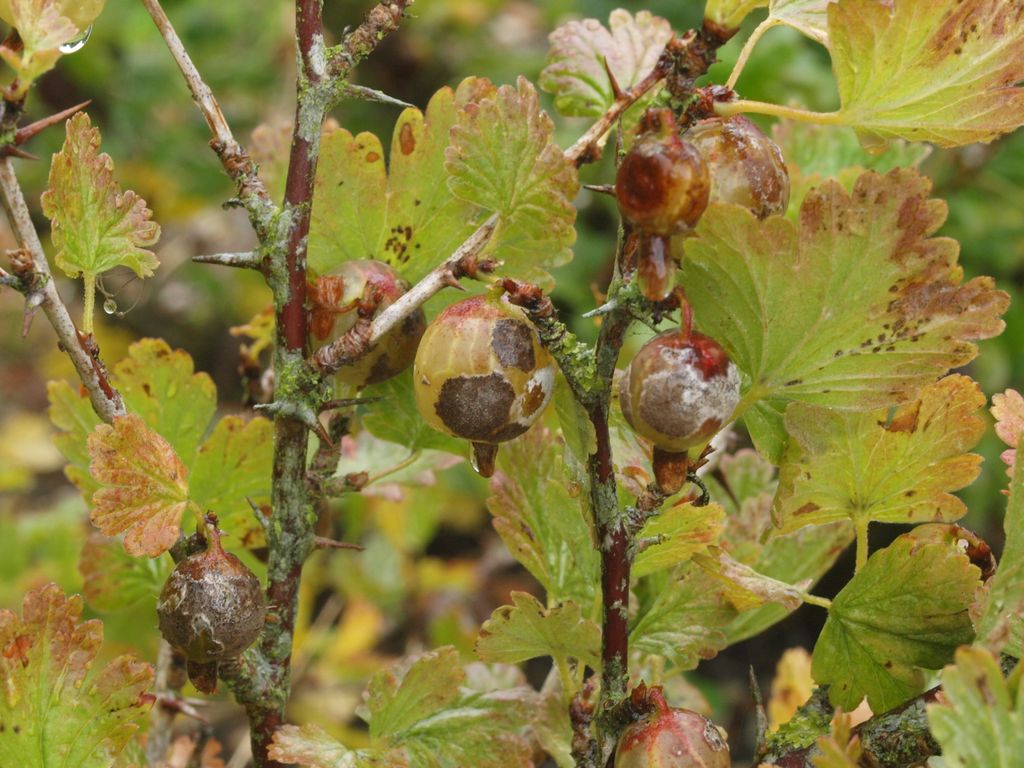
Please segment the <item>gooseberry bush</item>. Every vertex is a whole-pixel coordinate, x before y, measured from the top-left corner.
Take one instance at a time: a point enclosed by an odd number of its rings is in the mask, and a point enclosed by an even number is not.
[[[255,250],[196,256],[197,262],[261,273],[274,303],[241,329],[248,412],[217,416],[217,391],[186,353],[152,337],[135,341],[121,360],[106,360],[93,332],[97,289],[112,268],[154,275],[160,229],[144,199],[123,189],[85,106],[21,127],[33,83],[79,47],[93,24],[117,23],[102,1],[8,0],[0,15],[13,28],[0,50],[11,70],[0,121],[0,191],[20,248],[9,253],[1,285],[24,295],[26,323],[41,309],[80,378],[47,389],[57,443],[96,529],[81,555],[85,600],[50,583],[25,593],[22,611],[0,611],[0,763],[4,766],[220,766],[189,692],[228,691],[247,718],[255,766],[661,768],[731,766],[727,733],[679,693],[683,673],[810,603],[827,615],[805,677],[815,685],[768,729],[759,697],[755,765],[835,767],[920,765],[1009,768],[1024,754],[1024,700],[1019,663],[1024,597],[1024,461],[1018,460],[1024,401],[1014,389],[994,396],[990,407],[1009,471],[1003,556],[957,522],[968,510],[955,494],[978,478],[986,396],[961,370],[1002,327],[1009,297],[987,277],[964,278],[956,241],[936,235],[948,213],[917,166],[928,150],[990,142],[1024,124],[1024,3],[1019,0],[708,0],[702,27],[684,31],[643,10],[568,22],[551,32],[546,67],[502,86],[474,76],[400,112],[387,149],[373,133],[351,133],[327,115],[343,99],[396,100],[353,83],[353,72],[386,36],[415,21],[408,0],[381,3],[330,46],[319,0],[295,0],[295,125],[261,127],[244,147],[157,0],[141,0],[179,70],[198,108],[259,244]],[[359,729],[291,706],[293,665],[312,633],[302,572],[313,552],[325,549],[344,574],[350,551],[337,512],[386,480],[401,492],[465,459],[489,482],[492,526],[537,588],[513,592],[474,633],[472,654],[451,644],[415,649],[399,662],[349,670],[365,684]],[[841,105],[832,113],[746,99],[736,87],[750,52],[768,28],[792,26],[828,50]],[[578,195],[612,195],[621,215],[612,274],[585,319],[563,317],[552,301],[553,270],[571,259]],[[152,659],[142,647],[99,668],[103,626],[82,614],[141,602],[164,639]],[[66,132],[40,200],[51,231],[46,254],[14,170],[24,143],[50,125]],[[726,83],[705,77],[718,52],[752,12],[762,14]],[[832,600],[811,590],[851,545],[856,569]],[[82,283],[82,318],[73,317],[58,292],[49,260],[59,272]],[[578,140],[563,149],[537,90],[545,91]],[[870,526],[912,525],[884,547],[869,547]],[[605,157],[610,171],[581,192],[580,169]],[[545,659],[543,684],[528,683],[523,664]],[[352,601],[347,632],[375,618]],[[598,328],[594,345],[573,333],[583,322]]]

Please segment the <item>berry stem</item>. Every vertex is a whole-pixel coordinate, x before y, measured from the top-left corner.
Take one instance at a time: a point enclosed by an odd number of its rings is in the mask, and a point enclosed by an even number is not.
[[[780,21],[769,16],[755,28],[746,42],[726,83],[728,89],[733,89],[753,50],[756,45],[767,31],[780,24]]]
[[[824,113],[808,110],[801,108],[757,101],[741,100],[715,102],[714,107],[715,113],[724,117],[744,113],[750,113],[761,114],[800,121],[826,125],[844,125],[845,121],[840,111]]]

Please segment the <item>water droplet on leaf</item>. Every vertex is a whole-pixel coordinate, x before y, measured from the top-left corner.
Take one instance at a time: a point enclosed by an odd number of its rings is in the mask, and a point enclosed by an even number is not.
[[[78,37],[74,38],[59,46],[59,51],[63,54],[72,54],[82,49],[88,41],[92,33],[93,26],[89,25]]]

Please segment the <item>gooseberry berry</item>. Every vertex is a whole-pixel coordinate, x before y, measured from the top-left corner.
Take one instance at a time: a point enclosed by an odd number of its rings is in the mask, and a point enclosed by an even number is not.
[[[644,717],[625,728],[618,741],[614,764],[614,768],[731,768],[730,752],[721,730],[712,722],[698,713],[690,710],[668,707],[660,688],[645,691],[651,711]]]
[[[684,136],[700,153],[710,173],[710,201],[736,204],[746,207],[760,219],[785,213],[788,205],[790,189],[789,176],[782,153],[778,146],[752,122],[741,114],[724,118],[716,117],[699,121]]]
[[[433,428],[448,435],[468,439],[473,443],[474,461],[480,474],[490,477],[498,444],[512,439],[523,433],[536,421],[552,395],[555,375],[554,364],[522,309],[513,305],[503,296],[488,295],[470,298],[451,305],[429,325],[421,340],[415,359],[413,374],[416,403],[423,418]]]
[[[343,263],[332,272],[310,279],[308,286],[310,308],[309,323],[311,342],[314,350],[326,346],[348,332],[359,318],[373,319],[408,290],[408,286],[393,268],[382,262],[371,260],[351,260]],[[339,381],[359,387],[389,379],[407,368],[413,361],[419,341],[426,326],[424,312],[419,309],[407,317],[378,343],[350,365],[342,366],[334,375]]]

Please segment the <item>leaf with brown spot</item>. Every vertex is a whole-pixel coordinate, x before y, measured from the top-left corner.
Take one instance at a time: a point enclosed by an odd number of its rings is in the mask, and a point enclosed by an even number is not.
[[[717,544],[724,526],[725,513],[721,506],[714,503],[699,507],[690,503],[673,505],[648,521],[638,536],[641,541],[648,539],[652,542],[637,553],[633,563],[632,574],[637,578],[687,562],[696,554],[707,552],[709,546]]]
[[[855,128],[867,145],[897,137],[949,147],[989,141],[1024,124],[1024,90],[1016,85],[1024,79],[1024,2],[1014,0],[896,0],[891,5],[874,0],[844,0],[827,7],[829,44],[842,107],[834,119]]]
[[[777,464],[787,437],[781,415],[792,401],[859,411],[881,408],[913,399],[920,388],[977,356],[975,341],[996,335],[1005,327],[1000,317],[1008,305],[1008,295],[995,289],[991,277],[978,277],[964,283],[955,240],[931,237],[945,219],[945,203],[927,198],[932,184],[916,171],[900,169],[883,176],[870,172],[861,175],[850,194],[831,181],[805,198],[798,225],[778,216],[759,221],[739,206],[712,204],[702,218],[696,238],[688,242],[682,273],[698,327],[721,343],[745,375],[743,397],[738,408],[759,449]]]
[[[125,533],[125,549],[130,555],[155,557],[167,551],[178,539],[180,522],[188,502],[187,470],[168,442],[147,427],[139,416],[131,414],[115,419],[112,425],[100,424],[91,434],[88,441],[92,476],[102,486],[93,494],[91,520],[106,535],[113,536]]]
[[[778,533],[786,533],[808,525],[820,525],[847,519],[859,524],[870,522],[908,523],[958,520],[966,511],[965,504],[952,493],[970,484],[979,475],[981,457],[967,452],[979,442],[986,429],[979,412],[986,402],[977,384],[965,376],[952,375],[924,388],[919,399],[901,407],[887,423],[887,409],[856,414],[799,403],[791,405],[784,420],[792,439],[780,471],[780,485],[772,510]]]
[[[129,656],[120,656],[101,668],[93,668],[103,642],[102,624],[97,620],[81,622],[82,600],[79,596],[67,597],[56,584],[49,584],[26,593],[20,615],[10,610],[0,610],[0,732],[0,765],[39,768],[58,765],[68,768],[96,768],[111,766],[138,729],[137,722],[149,708],[140,698],[153,682],[153,668]]]

